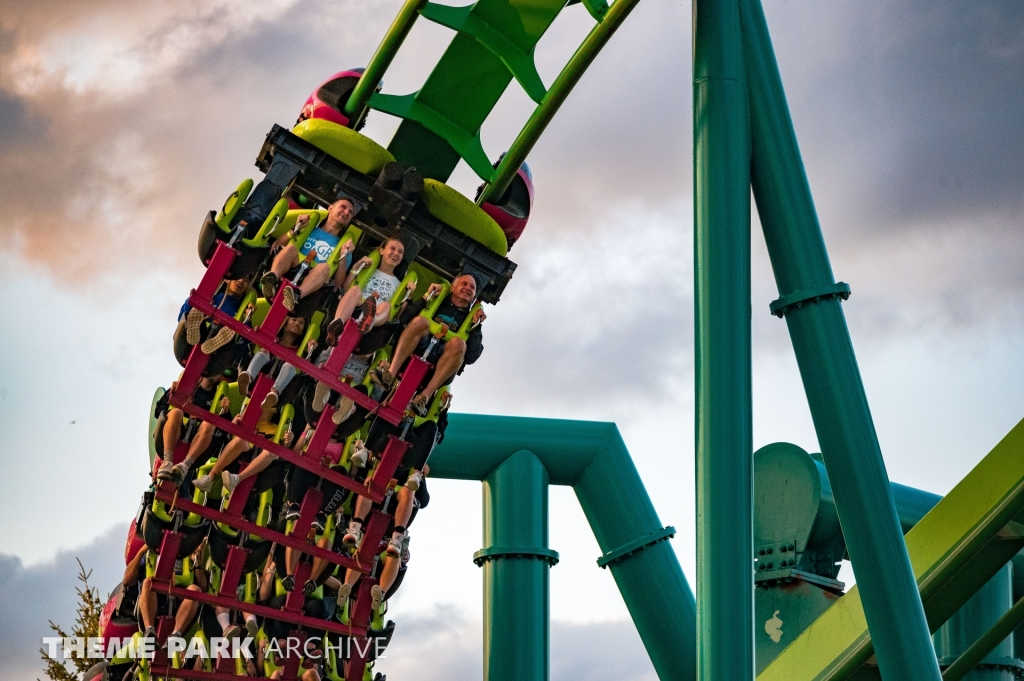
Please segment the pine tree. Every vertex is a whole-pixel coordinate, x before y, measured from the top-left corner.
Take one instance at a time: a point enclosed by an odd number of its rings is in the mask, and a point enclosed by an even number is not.
[[[80,569],[78,577],[81,586],[77,587],[78,601],[76,620],[71,633],[71,637],[89,638],[100,636],[99,621],[104,605],[100,599],[98,590],[88,584],[92,570],[86,571],[80,560],[76,558]],[[61,653],[56,660],[49,657],[45,648],[40,648],[41,657],[46,664],[45,674],[52,681],[80,681],[86,671],[100,660],[89,659],[86,655],[80,656],[73,652],[70,661],[74,668],[70,671]],[[50,620],[49,625],[56,635],[65,638],[70,637],[62,627]]]

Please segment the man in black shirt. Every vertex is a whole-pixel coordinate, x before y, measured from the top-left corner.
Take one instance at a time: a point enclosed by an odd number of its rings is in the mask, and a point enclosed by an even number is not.
[[[409,407],[422,416],[426,413],[430,400],[439,387],[449,382],[465,365],[474,363],[483,352],[481,324],[486,317],[482,309],[475,311],[466,342],[457,336],[446,342],[440,339],[431,347],[430,327],[428,319],[419,315],[427,304],[441,289],[440,284],[432,284],[422,298],[410,304],[403,313],[404,320],[412,317],[399,339],[389,367],[374,369],[372,379],[389,389],[394,382],[396,373],[414,351],[436,366],[434,373],[425,387],[410,403]],[[465,320],[476,298],[477,286],[474,278],[467,274],[457,276],[452,283],[450,294],[439,306],[432,320],[447,326],[449,330],[457,331]]]

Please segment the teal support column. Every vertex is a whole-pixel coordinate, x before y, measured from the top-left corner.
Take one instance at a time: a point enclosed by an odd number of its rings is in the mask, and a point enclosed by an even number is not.
[[[949,667],[958,661],[978,640],[983,638],[1013,605],[1012,590],[1011,565],[1006,565],[934,634],[935,647],[941,667]],[[1002,640],[994,639],[988,647],[989,651],[970,661],[971,665],[955,676],[970,681],[1014,681],[1018,676],[1018,672],[1024,672],[1024,666],[1015,657],[1012,637],[1008,636]],[[948,668],[943,679],[950,681],[951,674]],[[963,667],[965,661],[961,661],[959,666]]]
[[[697,675],[703,681],[741,681],[754,678],[753,604],[752,473],[750,290],[750,140],[747,85],[742,49],[738,0],[695,0],[693,4],[694,47],[693,96],[694,151],[695,349],[697,508]]]
[[[760,0],[740,0],[750,96],[752,152],[751,181],[780,296],[771,306],[772,312],[786,319],[858,585],[878,664],[884,679],[896,681],[939,681],[940,675],[923,608],[905,546],[891,490],[845,319],[840,304],[849,294],[849,286],[835,282],[806,177]]]
[[[548,549],[548,474],[541,462],[529,451],[518,451],[487,475],[483,484],[484,548],[473,556],[484,571],[484,681],[546,681],[549,677],[549,566],[557,562],[557,553]]]
[[[695,649],[696,608],[692,592],[668,540],[674,529],[663,527],[616,426],[612,423],[462,414],[451,414],[444,440],[430,456],[431,477],[471,480],[490,479],[506,460],[526,449],[541,461],[551,484],[572,486],[603,553],[597,564],[610,570],[657,673],[660,681],[694,681],[696,672]]]

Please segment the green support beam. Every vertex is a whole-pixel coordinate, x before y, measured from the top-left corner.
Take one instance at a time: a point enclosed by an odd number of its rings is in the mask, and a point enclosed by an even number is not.
[[[750,136],[747,89],[738,0],[694,0],[694,48],[693,84],[695,303],[695,386],[696,394],[698,678],[702,681],[738,681],[754,677],[752,493],[753,479],[750,300]]]
[[[529,451],[519,451],[507,459],[484,479],[484,548],[474,555],[474,561],[484,569],[484,675],[484,681],[546,681],[549,677],[549,566],[557,562],[557,554],[548,548],[548,474],[541,462]]]
[[[980,665],[978,681],[1012,681],[1019,676],[1015,671],[1024,671],[1014,656],[1013,642],[1010,636],[1024,613],[1024,607],[1013,610],[1011,566],[1007,564],[986,584],[947,622],[936,632],[934,639],[940,665],[947,667],[943,672],[943,681],[959,681]]]
[[[771,311],[786,319],[865,610],[875,641],[875,653],[883,678],[905,681],[939,681],[940,675],[922,603],[918,595],[861,377],[840,302],[849,294],[849,286],[835,283],[812,199],[760,0],[740,0],[743,22],[743,36],[750,87],[752,153],[751,181],[780,295]]]
[[[662,525],[617,429],[613,423],[458,414],[451,414],[444,440],[430,457],[431,477],[483,481],[508,460],[526,450],[542,464],[550,484],[572,486],[603,553],[599,563],[611,572],[661,681],[693,681],[695,677],[695,600],[672,547],[665,541],[674,531]]]
[[[933,629],[937,629],[1024,546],[1024,530],[1013,518],[1024,511],[1024,423],[1022,419],[995,448],[906,535],[906,546],[919,590]],[[868,628],[859,583],[806,629],[757,677],[757,681],[840,681],[850,678],[871,656],[876,644]]]

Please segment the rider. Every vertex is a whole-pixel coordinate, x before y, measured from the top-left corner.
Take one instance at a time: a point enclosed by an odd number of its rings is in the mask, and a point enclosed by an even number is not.
[[[249,385],[272,358],[268,349],[262,348],[255,353],[246,370],[240,373],[238,377],[238,392],[243,396],[247,394]],[[302,341],[306,323],[303,317],[292,315],[288,315],[285,320],[280,337],[280,344],[286,348],[296,350]],[[276,406],[281,393],[289,384],[296,374],[296,369],[289,363],[282,363],[273,387],[263,400],[261,405],[262,409],[270,409]]]
[[[345,324],[358,308],[362,310],[360,330],[365,333],[373,327],[387,322],[390,316],[390,301],[400,284],[400,280],[394,273],[395,268],[401,263],[404,256],[405,246],[399,237],[393,236],[385,239],[380,247],[380,262],[376,269],[362,288],[350,285],[355,276],[351,273],[345,283],[346,290],[337,306],[334,318],[327,327],[329,345],[333,345]],[[356,270],[371,263],[368,255],[359,261],[352,270]]]
[[[334,276],[335,283],[340,287],[345,280],[345,275],[348,271],[354,244],[350,238],[339,246],[340,236],[349,225],[355,213],[354,201],[343,196],[330,205],[325,223],[313,229],[300,249],[290,242],[309,222],[309,214],[299,215],[294,228],[277,239],[271,247],[271,252],[276,253],[271,268],[260,280],[261,291],[269,301],[274,297],[283,277],[291,270],[297,267],[302,259],[313,251],[316,263],[298,286],[298,294],[293,286],[285,290],[283,302],[286,309],[293,312],[300,299],[320,289],[328,280],[330,274],[328,261],[335,248],[341,248],[345,259],[344,267],[339,265]]]
[[[214,295],[212,302],[213,306],[232,317],[237,313],[243,298],[249,287],[248,280],[243,279],[230,279],[225,282],[224,290]],[[179,326],[184,325],[187,343],[192,346],[199,343],[203,335],[203,323],[206,318],[205,314],[199,310],[192,307],[190,302],[187,298],[179,312],[178,320]],[[212,354],[232,340],[236,334],[227,327],[221,327],[216,332],[209,336],[201,346],[202,352],[208,355]]]
[[[430,401],[437,389],[448,382],[468,364],[475,363],[482,353],[483,349],[481,324],[487,316],[480,307],[474,314],[467,342],[455,337],[446,342],[440,339],[431,349],[425,359],[435,365],[434,374],[422,391],[411,400],[409,407],[420,415],[425,415]],[[397,372],[414,351],[422,356],[430,347],[430,320],[419,315],[424,307],[441,289],[441,285],[435,283],[430,286],[423,297],[409,305],[402,317],[414,316],[400,335],[393,357],[388,367],[378,367],[371,372],[372,379],[388,390],[394,382]],[[473,305],[477,291],[475,279],[470,275],[464,274],[459,276],[452,282],[450,295],[439,305],[433,320],[455,330],[459,329]]]

